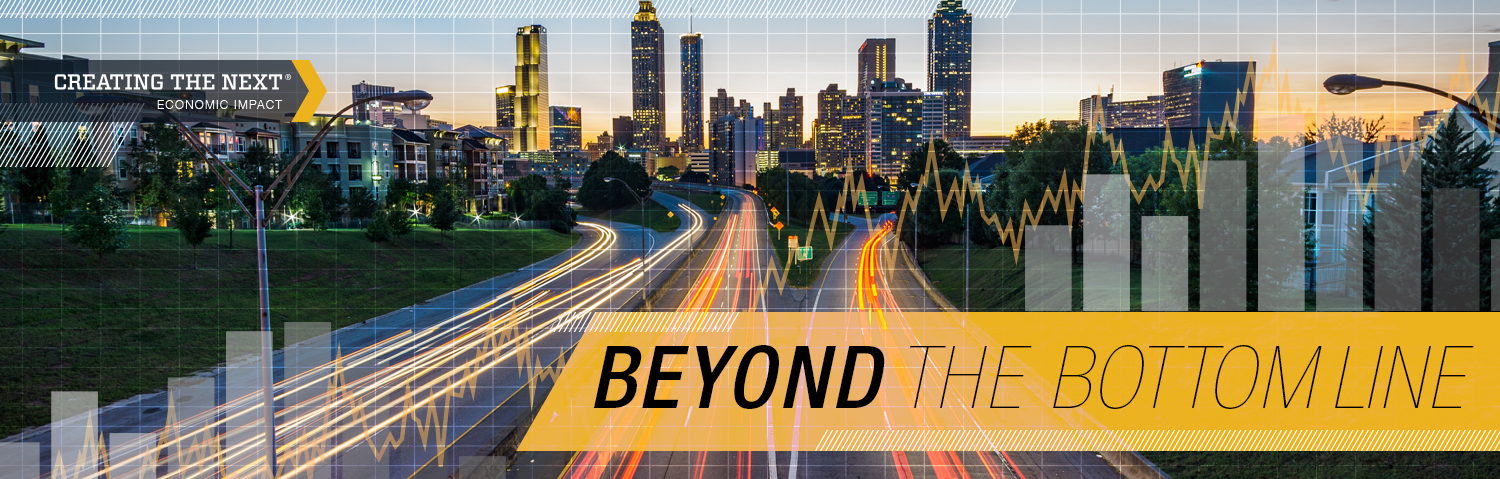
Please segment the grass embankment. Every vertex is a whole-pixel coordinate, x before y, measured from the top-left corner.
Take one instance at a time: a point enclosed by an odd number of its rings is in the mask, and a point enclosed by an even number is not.
[[[1025,251],[1013,255],[1011,248],[1004,246],[994,248],[970,247],[966,256],[965,245],[960,244],[922,250],[917,256],[924,272],[942,294],[958,308],[971,311],[1025,311]],[[1073,310],[1080,311],[1082,307],[1083,267],[1074,264],[1072,271]],[[1130,288],[1130,307],[1132,311],[1141,311],[1140,269],[1139,265],[1131,265],[1132,284]]]
[[[50,391],[98,391],[101,405],[166,387],[167,379],[208,369],[223,362],[225,331],[258,331],[258,300],[253,231],[234,232],[233,249],[226,230],[217,230],[195,253],[174,229],[130,226],[130,246],[100,261],[94,253],[65,243],[60,226],[12,225],[0,237],[0,331],[6,336],[0,361],[0,437],[50,421]],[[412,234],[376,247],[360,230],[267,232],[273,325],[280,348],[282,322],[329,322],[335,329],[411,305],[545,259],[571,247],[579,238],[546,230],[499,231],[459,230],[440,238],[437,231],[421,225]]]
[[[659,232],[673,232],[681,225],[681,218],[674,214],[669,215],[670,210],[656,201],[648,198],[646,202],[645,225]],[[603,220],[638,225],[643,225],[642,219],[641,203],[636,203],[629,206],[608,210],[594,210],[582,209],[577,212],[581,215]]]
[[[720,193],[688,190],[670,189],[667,193],[685,200],[689,201],[709,215],[717,215],[722,211],[726,201]]]
[[[788,236],[799,236],[799,246],[813,246],[813,256],[811,260],[795,262],[788,275],[787,285],[800,288],[813,286],[821,271],[821,263],[832,254],[833,248],[842,242],[846,236],[856,228],[849,223],[832,223],[838,227],[833,242],[829,243],[827,234],[822,223],[809,235],[807,222],[794,220],[785,215],[769,221],[770,225],[780,220],[784,225],[779,234],[775,226],[767,225],[767,235],[777,254],[777,269],[785,267],[788,256]]]

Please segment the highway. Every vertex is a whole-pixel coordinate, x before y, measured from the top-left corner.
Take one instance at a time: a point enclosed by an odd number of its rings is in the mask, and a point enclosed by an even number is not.
[[[952,452],[811,452],[807,451],[514,453],[515,443],[534,419],[532,415],[546,397],[593,313],[636,309],[644,277],[648,290],[664,288],[652,310],[677,312],[700,326],[722,318],[746,323],[723,326],[770,331],[742,312],[796,311],[845,313],[838,315],[809,315],[806,344],[824,341],[815,336],[836,335],[852,342],[901,349],[914,342],[914,326],[905,314],[939,309],[899,258],[890,218],[848,218],[857,227],[825,262],[818,284],[809,290],[776,290],[771,276],[782,274],[766,233],[767,212],[757,195],[725,188],[726,208],[715,218],[665,191],[652,196],[685,220],[676,232],[661,234],[632,225],[583,221],[579,244],[567,252],[526,268],[330,334],[328,344],[338,358],[278,379],[277,453],[280,476],[337,479],[357,477],[432,478],[495,476],[588,479],[655,476],[675,478],[919,477],[960,478],[1117,477],[1113,469],[1092,453]],[[46,460],[72,468],[58,469],[47,477],[124,477],[156,459],[162,479],[260,478],[257,394],[235,394],[223,368],[198,379],[219,405],[194,408],[182,390],[147,395],[101,409],[97,431],[109,444],[106,452]],[[688,343],[724,347],[722,335],[704,334],[696,327],[679,331]],[[901,355],[890,366],[903,384],[919,383]],[[40,443],[44,457],[53,457],[45,428],[24,440]],[[650,427],[644,414],[625,418],[632,425]],[[82,467],[107,455],[110,463],[99,468]],[[944,373],[927,364],[930,379]]]
[[[335,332],[327,338],[329,361],[289,377],[278,373],[277,454],[281,477],[328,477],[328,464],[339,464],[342,477],[360,477],[361,466],[394,477],[450,477],[463,458],[494,453],[498,431],[509,431],[526,422],[526,412],[540,402],[592,312],[630,309],[640,298],[643,273],[649,282],[657,280],[703,233],[707,222],[699,210],[677,198],[664,194],[656,198],[683,219],[683,227],[666,235],[647,230],[643,244],[641,227],[581,221],[579,244],[568,251],[531,266]],[[158,456],[159,463],[199,467],[163,467],[162,478],[262,477],[258,390],[251,394],[226,386],[226,373],[244,365],[232,364],[196,377],[197,388],[149,394],[100,408],[92,436],[108,439],[108,454],[87,446],[77,457],[55,457],[47,426],[10,440],[31,442],[39,445],[46,477],[121,477]],[[285,372],[284,350],[276,355],[277,373]],[[110,463],[104,467],[92,467],[107,454]],[[203,408],[204,398],[218,397]]]

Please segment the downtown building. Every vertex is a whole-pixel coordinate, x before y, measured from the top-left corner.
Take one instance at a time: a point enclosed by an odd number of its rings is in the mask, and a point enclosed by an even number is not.
[[[1165,126],[1162,95],[1149,96],[1144,100],[1115,102],[1112,93],[1092,96],[1079,101],[1079,124],[1093,130],[1116,128],[1159,128]]]
[[[365,100],[387,94],[395,93],[395,87],[370,84],[364,81],[351,86],[352,102],[356,103],[353,113],[354,121],[369,122],[389,128],[398,126],[396,117],[401,111],[402,107],[392,102],[382,101],[365,101]]]
[[[925,109],[924,105],[925,93],[899,78],[874,84],[866,95],[867,107],[865,116],[868,120],[865,164],[851,167],[880,175],[893,183],[907,156],[924,142],[923,134]]]
[[[665,59],[663,31],[651,0],[640,0],[640,10],[635,14],[631,24],[632,96],[633,144],[635,148],[659,152],[666,146],[664,131],[665,99]]]
[[[496,126],[497,135],[505,140],[510,144],[514,145],[515,109],[515,85],[506,85],[495,88]]]
[[[691,33],[680,36],[681,73],[681,109],[682,133],[678,140],[683,152],[700,151],[703,147],[703,131],[704,127],[703,112],[702,33]]]
[[[727,115],[712,123],[710,128],[708,172],[711,184],[730,186],[755,185],[758,171],[758,153],[764,149],[764,120],[758,117],[740,118],[731,115]]]
[[[802,148],[803,142],[803,97],[796,95],[795,88],[788,88],[786,95],[778,99],[778,109],[771,109],[771,103],[766,102],[764,106],[764,118],[767,137],[767,149],[773,151]]]
[[[895,75],[895,38],[869,38],[859,48],[857,58],[857,93],[862,95],[870,91],[875,84],[894,79]]]
[[[1163,115],[1165,126],[1175,129],[1198,128],[1209,130],[1218,130],[1231,123],[1238,132],[1254,134],[1254,82],[1255,62],[1200,61],[1196,63],[1163,72]]]
[[[951,141],[961,140],[970,136],[971,124],[972,81],[972,15],[963,8],[961,0],[942,0],[932,18],[928,20],[927,55],[928,91],[943,93],[943,137]]]
[[[551,106],[550,130],[550,150],[555,151],[575,151],[583,149],[582,112],[581,107],[571,106]]]
[[[539,25],[518,27],[516,42],[515,88],[513,138],[514,149],[518,152],[549,150],[551,114],[549,110],[546,29]]]

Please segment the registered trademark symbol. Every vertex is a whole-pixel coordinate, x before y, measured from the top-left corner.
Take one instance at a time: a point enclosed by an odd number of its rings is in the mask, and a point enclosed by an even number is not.
[[[283,76],[283,80],[291,80],[292,76],[291,74],[284,74]]]

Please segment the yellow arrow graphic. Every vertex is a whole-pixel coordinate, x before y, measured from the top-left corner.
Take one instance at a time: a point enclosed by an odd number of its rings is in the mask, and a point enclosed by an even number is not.
[[[311,120],[327,91],[309,60],[293,60],[294,66],[309,91],[292,119],[295,122],[305,122]]]

